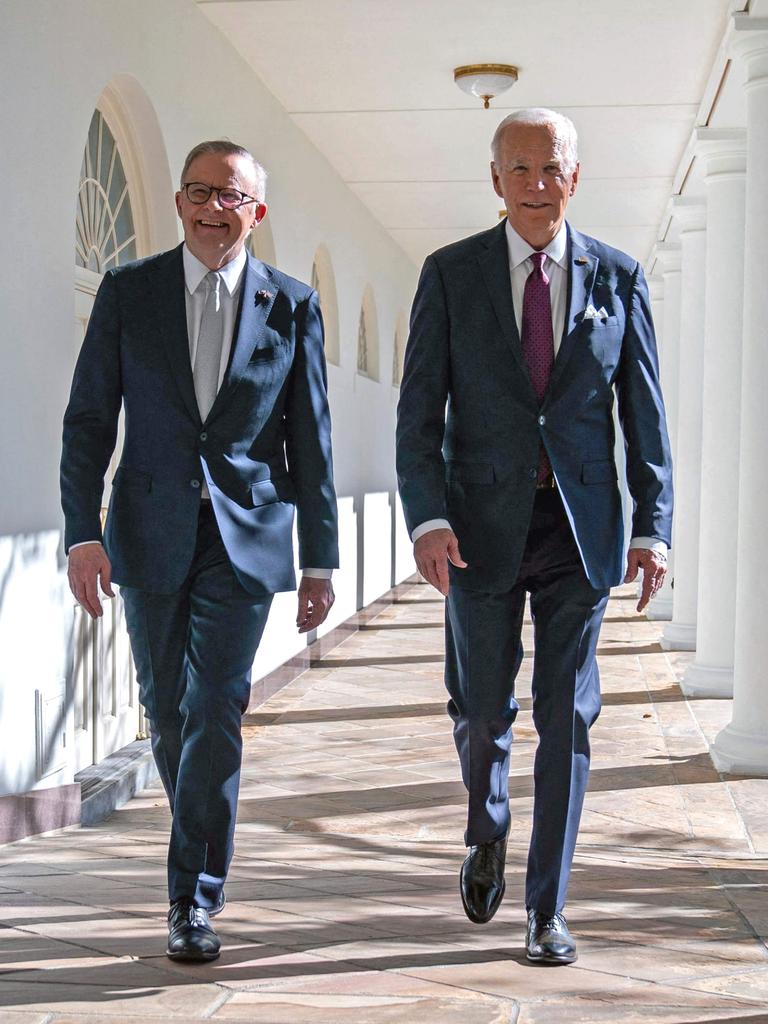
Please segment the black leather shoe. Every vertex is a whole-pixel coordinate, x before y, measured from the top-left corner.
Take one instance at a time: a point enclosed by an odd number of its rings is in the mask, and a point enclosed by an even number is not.
[[[212,918],[220,914],[225,907],[226,903],[226,896],[223,887],[219,889],[215,904],[211,907],[207,909],[208,917]]]
[[[571,964],[577,959],[575,943],[569,931],[564,917],[559,913],[548,915],[529,909],[527,931],[527,958],[532,961],[553,964]]]
[[[207,911],[197,906],[193,899],[185,897],[172,903],[168,915],[169,934],[167,956],[172,959],[187,961],[208,961],[216,959],[220,954],[220,941],[210,923]]]
[[[470,851],[462,866],[460,877],[460,889],[462,901],[466,915],[473,923],[484,924],[491,920],[501,903],[505,890],[504,872],[507,842],[507,836],[497,840],[470,847]]]

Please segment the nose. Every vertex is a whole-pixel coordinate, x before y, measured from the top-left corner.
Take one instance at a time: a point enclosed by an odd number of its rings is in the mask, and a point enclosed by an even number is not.
[[[533,191],[542,191],[545,187],[545,183],[542,176],[534,171],[529,171],[526,180],[526,189]]]

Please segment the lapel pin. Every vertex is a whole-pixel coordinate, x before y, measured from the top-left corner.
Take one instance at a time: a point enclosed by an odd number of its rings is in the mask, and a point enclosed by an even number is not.
[[[579,265],[587,265],[589,262],[588,258],[582,256],[575,258],[575,263]]]
[[[261,304],[267,302],[273,298],[273,294],[269,291],[265,289],[259,289],[255,294],[255,305],[257,306]]]

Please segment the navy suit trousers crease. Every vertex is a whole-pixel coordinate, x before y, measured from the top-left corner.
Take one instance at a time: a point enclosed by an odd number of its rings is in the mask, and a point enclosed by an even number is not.
[[[512,728],[520,706],[515,698],[515,680],[524,658],[521,634],[527,592],[535,631],[532,681],[533,719],[539,738],[534,767],[534,809],[526,881],[526,906],[548,914],[561,910],[565,902],[570,871],[588,777],[590,750],[588,732],[600,712],[600,689],[596,653],[598,635],[610,591],[590,586],[562,502],[557,490],[538,490],[520,571],[511,591],[492,593],[464,589],[452,582],[446,606],[446,684],[450,697],[448,709],[454,723],[454,736],[468,797],[468,825],[464,840],[469,847],[503,837],[510,829],[508,782]]]
[[[241,720],[249,701],[252,663],[267,621],[273,594],[250,595],[238,581],[224,547],[210,501],[201,502],[194,557],[187,577],[177,593],[160,594],[128,587],[121,588],[141,699],[151,724],[152,751],[173,813],[168,858],[168,880],[170,901],[186,896],[194,897],[200,874],[225,879],[232,856],[242,754]]]

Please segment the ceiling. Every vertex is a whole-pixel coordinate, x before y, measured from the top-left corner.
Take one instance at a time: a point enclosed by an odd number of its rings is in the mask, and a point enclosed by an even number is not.
[[[225,34],[299,126],[417,265],[435,248],[495,224],[501,205],[489,182],[489,141],[498,122],[515,108],[532,105],[552,106],[573,118],[580,135],[581,179],[568,211],[573,225],[645,261],[650,256],[731,10],[745,8],[739,0],[505,0],[223,0],[197,0],[203,13]],[[456,87],[451,70],[458,65],[487,61],[516,64],[520,70],[519,82],[487,110]]]

